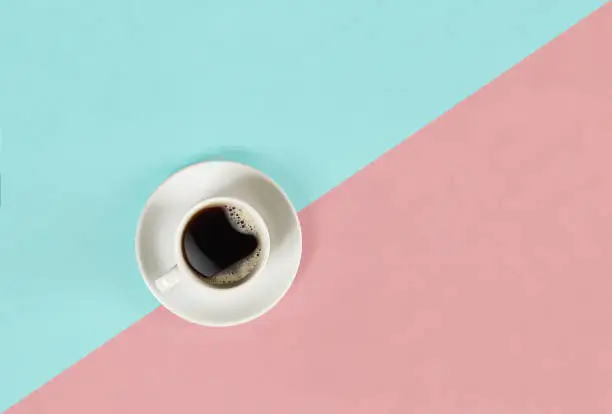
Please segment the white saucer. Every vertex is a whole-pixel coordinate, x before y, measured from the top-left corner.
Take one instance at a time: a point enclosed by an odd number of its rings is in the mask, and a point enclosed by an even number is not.
[[[238,163],[223,161],[211,161],[191,165],[170,176],[150,197],[141,214],[135,240],[136,255],[141,273],[149,289],[159,302],[175,314],[193,323],[209,326],[229,326],[247,322],[260,316],[273,307],[285,294],[295,278],[300,262],[302,250],[301,228],[296,211],[282,189],[271,179],[258,170]],[[181,219],[193,205],[202,200],[210,197],[234,197],[245,201],[258,211],[266,223],[270,234],[270,256],[264,269],[251,280],[239,286],[230,289],[196,288],[187,284],[162,293],[155,286],[154,281],[176,264],[174,245],[175,233]]]

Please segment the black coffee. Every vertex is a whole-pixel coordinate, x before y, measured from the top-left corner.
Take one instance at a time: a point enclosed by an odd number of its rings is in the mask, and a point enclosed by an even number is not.
[[[257,266],[261,249],[257,231],[246,213],[239,207],[228,205],[206,207],[194,215],[186,225],[182,240],[183,253],[187,263],[203,280],[214,285],[231,285],[241,282],[251,274]]]

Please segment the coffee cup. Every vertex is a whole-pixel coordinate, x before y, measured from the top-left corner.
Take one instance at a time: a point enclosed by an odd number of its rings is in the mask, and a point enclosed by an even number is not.
[[[160,293],[165,293],[182,283],[191,283],[191,288],[212,289],[237,289],[260,275],[268,260],[270,252],[270,236],[267,225],[257,210],[245,201],[232,197],[213,197],[199,202],[190,208],[180,221],[174,234],[173,247],[175,264],[167,272],[156,279],[154,285]]]

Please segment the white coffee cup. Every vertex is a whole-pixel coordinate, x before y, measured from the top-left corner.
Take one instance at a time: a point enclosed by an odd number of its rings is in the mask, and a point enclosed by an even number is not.
[[[231,197],[213,197],[199,202],[191,208],[182,218],[175,232],[174,245],[175,265],[167,272],[156,279],[154,285],[161,294],[174,288],[179,284],[189,283],[194,285],[190,288],[201,289],[216,289],[204,281],[188,264],[182,248],[183,239],[186,227],[190,220],[202,210],[215,206],[223,206],[227,205],[237,207],[245,214],[256,229],[260,247],[258,262],[255,268],[244,281],[228,289],[238,289],[259,275],[266,265],[270,252],[270,236],[267,225],[259,213],[249,204],[242,200]]]

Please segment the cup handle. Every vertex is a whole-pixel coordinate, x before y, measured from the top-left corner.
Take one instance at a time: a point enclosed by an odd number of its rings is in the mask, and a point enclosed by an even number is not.
[[[160,292],[165,292],[172,288],[179,283],[180,279],[180,271],[177,265],[174,265],[169,271],[155,280],[155,285]]]

